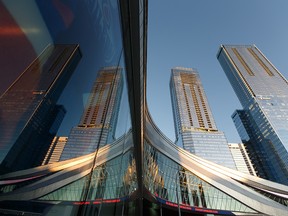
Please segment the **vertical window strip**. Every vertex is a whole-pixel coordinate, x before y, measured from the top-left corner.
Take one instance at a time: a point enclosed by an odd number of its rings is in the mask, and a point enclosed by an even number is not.
[[[202,117],[200,108],[198,99],[197,98],[195,90],[193,86],[191,86],[191,92],[193,99],[196,112],[197,118],[198,118],[199,126],[204,128],[204,124],[203,119]]]
[[[224,47],[223,49],[225,54],[223,54],[224,58],[224,60],[227,65],[230,69],[233,74],[233,71],[235,71],[231,68],[234,68],[237,75],[236,77],[240,76],[239,77],[241,81],[240,82],[237,77],[236,81],[240,84],[241,83],[245,84],[244,85],[246,90],[247,89],[249,93],[255,97],[255,95],[252,89],[241,72],[235,62],[232,57]]]
[[[108,92],[106,98],[104,107],[102,116],[101,120],[101,124],[102,122],[103,124],[106,119],[107,115],[107,109],[109,106],[109,104],[111,100],[111,96],[113,88],[110,84],[109,86],[107,82],[107,84]],[[114,106],[113,105],[112,103],[110,107]]]
[[[193,126],[193,122],[192,117],[190,110],[189,104],[187,96],[187,94],[184,83],[182,83],[182,86],[184,94],[186,107],[189,118],[190,126]]]
[[[269,76],[274,76],[274,75],[271,71],[267,66],[259,57],[252,49],[253,48],[247,48],[247,49],[249,52],[256,60],[262,67],[266,72]]]
[[[255,76],[251,69],[250,68],[239,53],[236,48],[232,48],[232,50],[238,59],[244,67],[246,71],[247,71],[250,76]]]
[[[92,116],[92,118],[90,124],[96,124],[96,120],[98,116],[100,113],[99,114],[99,110],[101,103],[101,102],[103,99],[103,93],[105,89],[105,86],[104,85],[100,85],[99,93],[94,109]],[[98,125],[98,122],[97,123]]]
[[[212,127],[209,115],[207,109],[203,95],[202,91],[201,90],[200,86],[197,86],[198,91],[201,101],[201,105],[202,103],[203,110],[205,114],[207,125],[208,123],[209,128],[213,128]]]

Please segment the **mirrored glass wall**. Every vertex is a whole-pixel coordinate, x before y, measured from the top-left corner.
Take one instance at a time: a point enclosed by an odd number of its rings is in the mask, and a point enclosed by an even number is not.
[[[133,210],[133,204],[129,198],[137,188],[133,140],[122,35],[122,27],[119,1],[115,0],[80,0],[68,0],[45,1],[41,0],[9,1],[0,1],[1,26],[0,39],[1,46],[0,59],[1,72],[0,105],[0,201],[0,208],[4,211],[18,213],[33,212],[41,214],[56,212],[69,215],[96,212],[100,214],[126,214]]]

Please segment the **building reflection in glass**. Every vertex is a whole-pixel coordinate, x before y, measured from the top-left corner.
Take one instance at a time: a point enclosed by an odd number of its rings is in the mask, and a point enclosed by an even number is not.
[[[156,197],[166,204],[170,202],[175,204],[179,203],[182,208],[189,206],[194,206],[203,208],[216,209],[235,211],[255,212],[253,210],[236,200],[232,197],[211,185],[187,170],[152,147],[148,141],[146,141],[144,155],[145,153],[145,179],[144,183],[151,193],[155,194]]]
[[[83,0],[84,1],[68,0],[48,1],[28,0],[20,6],[15,1],[4,1],[19,10],[9,10],[8,14],[17,21],[29,16],[29,25],[35,26],[33,21],[42,20],[42,26],[39,30],[46,29],[51,37],[51,44],[80,44],[82,58],[58,101],[51,119],[51,131],[56,131],[65,113],[65,117],[54,140],[52,135],[46,150],[47,154],[42,166],[6,173],[0,176],[0,214],[66,215],[168,215],[181,209],[184,213],[234,215],[234,211],[244,214],[270,214],[277,211],[280,216],[286,210],[287,200],[283,195],[288,192],[279,185],[268,187],[268,183],[254,181],[250,189],[236,181],[237,172],[224,170],[226,174],[223,179],[218,171],[223,175],[223,168],[183,151],[169,140],[165,139],[149,117],[145,101],[146,71],[147,1]],[[88,139],[84,150],[80,148],[78,153],[74,152],[74,158],[58,161],[68,139],[69,132],[72,127],[86,131],[102,128],[99,136],[93,135],[96,140],[90,143],[88,135],[83,137]],[[93,83],[99,78],[108,82],[98,82],[98,89],[89,94],[87,107],[83,108],[83,96],[93,89]],[[21,35],[35,47],[36,41],[26,33]],[[110,82],[115,75],[105,70],[121,72],[120,78]],[[112,82],[114,87],[119,80],[119,90],[115,92],[108,87]],[[19,51],[23,47],[15,45],[5,51]],[[256,184],[258,190],[268,198],[261,196],[251,189]],[[244,176],[240,182],[251,182],[251,177]],[[41,98],[41,88],[36,96]],[[55,65],[62,61],[55,59]],[[275,196],[275,192],[280,193],[279,197]],[[19,21],[19,29],[23,27]],[[230,192],[228,194],[226,184]]]
[[[88,99],[84,112],[78,125],[72,128],[62,154],[60,160],[64,160],[73,158],[94,152],[98,149],[115,140],[115,133],[123,87],[123,82],[122,69],[117,67],[105,67],[99,71],[97,77],[90,93]]]
[[[59,127],[66,112],[65,107],[56,105],[57,101],[80,59],[81,55],[78,45],[49,45],[29,66],[7,90],[0,98],[0,142],[1,150],[0,157],[2,173],[12,171],[34,167],[40,165],[43,160],[49,146]]]

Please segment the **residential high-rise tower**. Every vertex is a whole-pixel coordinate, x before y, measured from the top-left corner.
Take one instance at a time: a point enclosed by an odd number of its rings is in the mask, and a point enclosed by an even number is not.
[[[69,134],[67,143],[65,146],[62,154],[60,160],[64,160],[73,158],[88,154],[93,152],[114,140],[114,135],[116,127],[119,108],[123,85],[122,77],[121,73],[122,69],[118,67],[106,67],[98,71],[98,76],[89,95],[87,103],[79,124],[75,127],[73,127]]]
[[[234,115],[234,120],[237,124],[238,131],[241,130],[240,135],[247,149],[254,158],[252,162],[256,165],[255,169],[257,170],[261,177],[269,179],[284,184],[288,184],[288,126],[287,122],[288,118],[288,82],[283,76],[262,53],[255,45],[240,45],[234,46],[226,45],[222,45],[218,53],[217,57],[222,67],[243,107],[243,112],[237,112],[241,115]]]
[[[176,141],[177,145],[196,155],[227,167],[235,169],[235,165],[228,147],[228,144],[224,133],[218,130],[217,128],[211,111],[202,85],[198,73],[195,69],[187,68],[177,67],[172,69],[170,84],[170,87],[172,102],[174,118],[176,134]]]

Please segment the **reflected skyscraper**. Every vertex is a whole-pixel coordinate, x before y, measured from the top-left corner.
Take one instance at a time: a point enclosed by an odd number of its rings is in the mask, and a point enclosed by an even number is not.
[[[66,111],[62,106],[56,106],[56,102],[74,70],[81,57],[78,45],[49,45],[28,67],[8,89],[0,98],[0,143],[1,149],[0,154],[1,172],[16,170],[33,167],[41,164],[49,145],[58,129]]]
[[[62,154],[64,148],[67,142],[68,138],[69,137],[63,137],[55,136],[52,141],[47,152],[45,157],[42,163],[42,165],[44,165],[57,162],[59,161]]]
[[[288,184],[288,115],[288,82],[283,76],[260,51],[255,45],[240,45],[236,46],[222,45],[217,56],[217,57],[232,86],[238,97],[243,107],[243,111],[237,111],[233,116],[234,121],[241,137],[248,150],[257,171],[260,176],[283,184]]]
[[[113,141],[116,127],[123,86],[122,69],[118,67],[106,67],[98,71],[98,76],[89,95],[87,103],[79,124],[75,127],[73,127],[68,137],[67,143],[65,146],[62,154],[60,160],[70,159],[94,152],[101,147]]]
[[[68,103],[63,104],[67,110],[66,120],[68,116],[77,118],[83,113],[79,125],[71,129],[83,133],[77,141],[77,135],[74,140],[79,152],[94,148],[94,152],[65,160],[51,163],[27,169],[6,173],[0,176],[0,215],[59,215],[64,216],[81,215],[137,215],[141,216],[172,215],[281,215],[286,215],[288,210],[288,186],[283,185],[236,171],[211,162],[184,150],[166,137],[159,129],[150,116],[146,102],[146,85],[148,4],[148,0],[140,1],[86,1],[76,1],[43,1],[35,7],[35,1],[26,1],[21,7],[15,3],[13,8],[17,9],[13,15],[18,15],[20,10],[26,12],[27,16],[34,14],[27,24],[35,20],[40,21],[43,15],[50,34],[55,36],[56,40],[80,43],[83,56],[75,74],[61,98],[67,99]],[[72,112],[77,105],[82,108],[82,96],[89,92],[88,86],[92,86],[91,73],[98,73],[97,80],[91,93],[84,111]],[[196,131],[216,132],[208,112],[209,120],[193,124],[197,125]],[[197,98],[200,102],[204,94],[198,89],[197,84],[188,84],[184,84],[187,95],[195,89]],[[50,147],[58,150],[57,158],[67,140],[63,137],[55,140]],[[118,90],[115,71],[121,72],[123,87]],[[52,115],[59,120],[64,112],[61,106]],[[59,29],[57,15],[65,21],[65,27]],[[101,130],[100,136],[107,141],[102,143],[102,138],[93,135],[94,130]],[[105,64],[117,66],[112,68],[98,69]],[[62,58],[54,60],[56,66]],[[206,138],[203,143],[211,144]],[[71,156],[78,156],[73,150]],[[85,145],[77,147],[77,143]],[[110,88],[117,89],[116,93]],[[90,142],[95,138],[97,142]],[[56,128],[56,124],[51,128]]]
[[[177,67],[172,69],[170,84],[170,87],[172,102],[174,118],[176,134],[176,141],[177,145],[196,155],[224,166],[235,169],[235,165],[230,151],[229,150],[227,141],[224,133],[218,130],[215,123],[201,82],[198,73],[195,69],[187,68]]]

